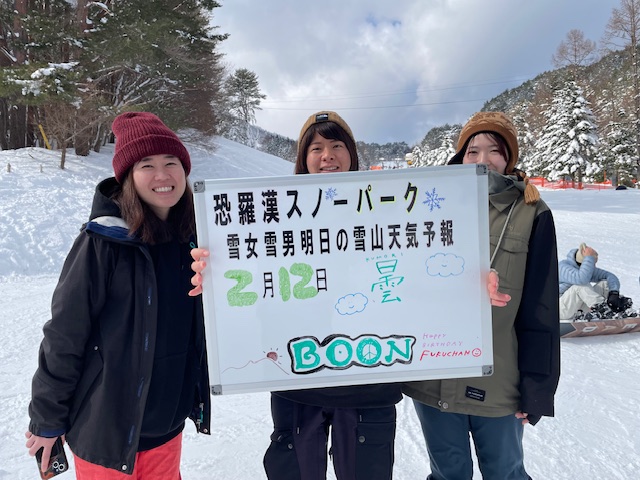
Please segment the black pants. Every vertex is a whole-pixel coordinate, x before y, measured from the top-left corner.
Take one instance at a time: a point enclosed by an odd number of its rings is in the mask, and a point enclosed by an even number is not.
[[[396,413],[395,406],[362,409],[313,406],[294,402],[272,394],[271,398],[272,416],[274,423],[274,431],[271,436],[271,443],[264,457],[264,465],[267,476],[270,480],[326,480],[328,438],[331,433],[331,453],[337,480],[390,480],[392,476]]]

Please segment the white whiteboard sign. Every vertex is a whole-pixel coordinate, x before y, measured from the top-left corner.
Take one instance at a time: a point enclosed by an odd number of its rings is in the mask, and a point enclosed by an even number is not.
[[[204,273],[203,293],[212,391],[217,394],[489,375],[493,364],[490,303],[486,286],[489,262],[487,170],[484,166],[462,165],[455,166],[243,179],[206,180],[193,183],[199,245],[212,251]]]

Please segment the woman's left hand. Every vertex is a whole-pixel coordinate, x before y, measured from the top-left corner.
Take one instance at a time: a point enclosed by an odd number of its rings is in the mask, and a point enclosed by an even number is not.
[[[510,295],[498,292],[499,284],[499,279],[498,272],[492,269],[489,273],[488,278],[488,284],[487,286],[492,306],[504,307],[511,299]]]

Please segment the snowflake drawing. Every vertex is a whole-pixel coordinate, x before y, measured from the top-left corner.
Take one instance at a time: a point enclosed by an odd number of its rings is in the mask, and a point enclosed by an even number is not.
[[[441,207],[440,202],[446,199],[443,197],[439,197],[437,193],[435,188],[430,192],[426,192],[427,199],[421,203],[429,206],[431,212],[436,208],[440,209]]]
[[[328,200],[332,200],[337,196],[337,192],[336,188],[332,187],[329,187],[326,192],[325,195],[325,199]]]

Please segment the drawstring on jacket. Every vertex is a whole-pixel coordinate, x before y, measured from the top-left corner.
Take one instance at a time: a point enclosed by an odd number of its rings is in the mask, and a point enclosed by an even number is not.
[[[496,246],[490,260],[490,267],[493,268],[493,262],[503,238],[506,228],[514,209],[518,199],[516,198],[512,204],[509,211],[507,218],[504,224],[499,238]]]

